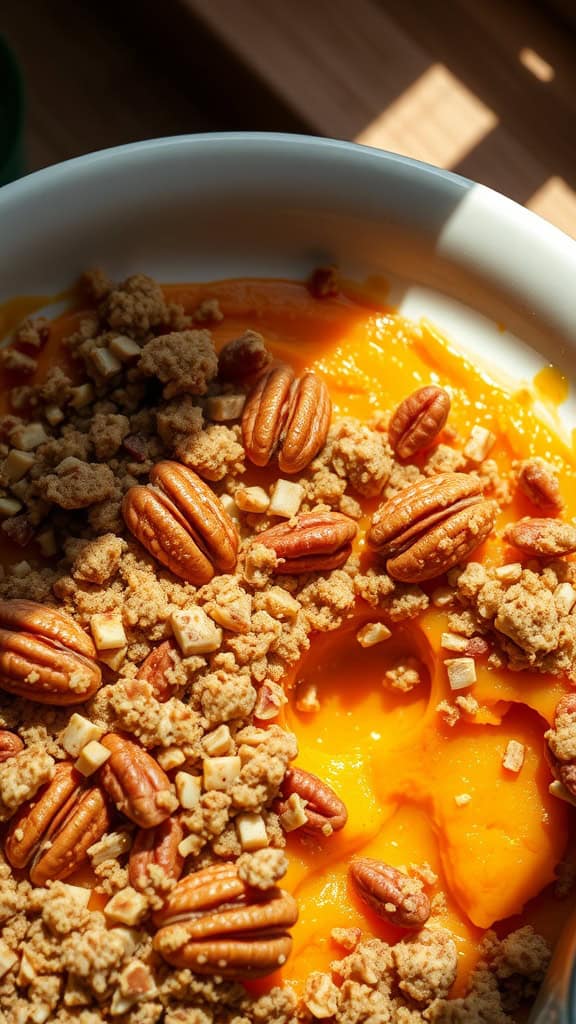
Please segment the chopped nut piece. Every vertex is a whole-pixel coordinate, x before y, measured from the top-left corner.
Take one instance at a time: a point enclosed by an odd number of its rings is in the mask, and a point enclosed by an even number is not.
[[[141,348],[139,344],[130,337],[123,335],[116,335],[109,343],[108,350],[115,358],[121,362],[128,362],[137,359],[141,353]]]
[[[392,634],[390,629],[384,624],[380,622],[368,623],[357,632],[356,637],[359,644],[364,648],[369,648],[378,644],[390,638]]]
[[[337,1013],[339,1002],[339,992],[338,988],[327,974],[319,972],[313,972],[307,976],[303,1001],[314,1019],[322,1020],[334,1017]]]
[[[472,685],[476,682],[476,668],[474,659],[469,657],[464,657],[455,659],[446,659],[444,663],[447,669],[450,687],[453,690],[457,690],[464,689]]]
[[[14,516],[23,508],[20,502],[13,498],[5,497],[0,497],[0,518],[3,519]]]
[[[241,487],[236,490],[234,496],[234,500],[238,508],[249,513],[263,513],[268,510],[270,503],[270,499],[264,488],[257,486],[253,486],[245,488]]]
[[[12,969],[18,960],[18,956],[9,947],[4,941],[0,940],[0,977],[2,977]]]
[[[61,423],[65,419],[65,415],[62,409],[58,406],[54,404],[50,404],[45,407],[44,414],[46,419],[51,426],[56,426]]]
[[[107,651],[98,651],[98,660],[107,665],[111,670],[116,672],[120,670],[125,661],[128,650],[127,645],[119,648]]]
[[[31,422],[31,423],[20,425],[14,428],[10,434],[10,442],[16,448],[28,452],[35,449],[49,440],[42,424],[37,422]]]
[[[269,514],[280,516],[290,519],[298,513],[305,494],[304,487],[299,484],[280,478],[272,487],[270,503],[268,510]]]
[[[47,558],[54,556],[57,552],[58,548],[57,549],[56,537],[53,529],[49,528],[36,535],[36,541],[43,556]]]
[[[128,886],[118,892],[109,900],[104,909],[105,918],[109,921],[134,926],[140,923],[148,913],[148,904],[145,896]]]
[[[455,597],[455,591],[450,587],[437,587],[432,593],[431,597],[432,603],[435,607],[441,608],[448,607],[453,604]]]
[[[464,446],[463,453],[465,457],[471,461],[479,464],[485,459],[496,441],[495,435],[488,429],[479,425],[472,426],[472,428],[469,436]]]
[[[236,633],[244,633],[248,631],[251,622],[252,598],[248,593],[240,593],[236,600],[225,603],[211,602],[208,611],[209,616],[224,628]]]
[[[172,746],[159,751],[156,756],[156,759],[164,771],[170,771],[186,762],[186,756],[180,747]]]
[[[98,373],[105,378],[111,378],[120,372],[122,368],[122,362],[106,348],[95,348],[90,352],[90,357],[93,364]]]
[[[180,649],[185,657],[197,654],[213,652],[221,646],[223,637],[222,630],[216,627],[213,622],[201,608],[195,606],[173,613],[170,620],[174,635]]]
[[[107,761],[111,754],[109,750],[96,740],[93,740],[84,747],[75,763],[75,768],[83,775],[87,777],[94,773]]]
[[[469,804],[471,800],[471,795],[467,793],[463,793],[454,796],[454,800],[455,804],[459,807],[465,806]]]
[[[100,651],[114,650],[127,645],[127,640],[121,616],[113,612],[107,612],[94,614],[90,620],[90,627],[96,648]]]
[[[297,710],[304,713],[317,713],[320,709],[320,703],[318,697],[318,693],[317,686],[310,682],[305,682],[300,684],[296,692],[296,698],[295,705]]]
[[[175,777],[175,783],[177,796],[180,804],[185,810],[190,810],[196,807],[199,803],[202,790],[202,778],[185,772],[178,772]]]
[[[108,860],[116,860],[130,851],[133,842],[131,833],[127,830],[123,830],[106,834],[97,842],[88,848],[87,852],[93,867],[95,867]],[[90,890],[82,890],[87,892],[90,897]]]
[[[216,729],[204,736],[203,743],[204,752],[210,757],[224,755],[229,753],[232,746],[232,739],[229,727],[224,723]]]
[[[555,605],[559,613],[564,616],[569,615],[576,603],[576,591],[570,582],[565,582],[559,584],[555,589],[553,595]]]
[[[229,394],[207,398],[205,404],[205,411],[208,418],[216,422],[227,422],[236,420],[241,417],[246,400],[246,394]]]
[[[227,494],[220,495],[220,503],[229,517],[231,518],[236,526],[240,525],[239,509],[231,495]]]
[[[205,791],[218,790],[224,791],[229,789],[240,773],[241,769],[241,761],[239,756],[224,756],[203,759],[203,780]]]
[[[12,565],[10,571],[11,575],[17,578],[23,578],[30,574],[32,570],[32,568],[29,562],[25,560],[19,562]]]
[[[459,634],[458,634],[448,632],[441,635],[441,646],[443,649],[455,652],[462,652],[466,650],[469,642],[467,638]]]
[[[237,815],[235,822],[236,829],[242,848],[245,852],[252,852],[268,846],[268,839],[265,824],[261,815],[255,813],[245,812]]]
[[[30,957],[26,948],[24,948],[21,956],[17,980],[17,984],[20,986],[25,987],[31,984],[38,975],[38,973]]]
[[[12,449],[8,454],[2,466],[2,474],[5,479],[11,483],[15,483],[22,479],[30,469],[35,461],[35,455],[29,452],[16,449]]]
[[[495,576],[500,580],[506,582],[515,582],[520,579],[522,572],[522,565],[518,561],[497,567],[494,571]]]
[[[199,853],[204,843],[202,837],[196,834],[191,834],[181,841],[178,846],[178,852],[183,859],[191,855],[195,855]]]
[[[91,742],[95,740],[99,740],[102,735],[104,730],[83,716],[75,712],[72,714],[67,726],[62,734],[60,741],[65,751],[73,758],[78,757],[81,751]]]
[[[525,745],[513,739],[508,742],[503,758],[502,764],[505,769],[515,773],[519,773],[524,763],[525,755]]]
[[[286,810],[279,816],[280,824],[285,832],[290,832],[308,824],[308,818],[305,810],[306,802],[296,793],[292,793],[286,802]]]
[[[77,409],[83,408],[94,400],[94,390],[93,386],[89,381],[71,389],[71,394],[70,405]]]

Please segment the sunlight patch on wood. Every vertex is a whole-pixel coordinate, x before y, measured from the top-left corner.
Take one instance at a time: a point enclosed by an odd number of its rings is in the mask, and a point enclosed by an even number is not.
[[[454,167],[498,125],[497,115],[468,89],[443,64],[434,64],[394,101],[357,136],[355,141],[376,147],[389,150],[446,168]]]
[[[576,238],[576,192],[560,177],[552,176],[538,189],[526,203],[527,207],[541,216],[547,219],[570,235]]]

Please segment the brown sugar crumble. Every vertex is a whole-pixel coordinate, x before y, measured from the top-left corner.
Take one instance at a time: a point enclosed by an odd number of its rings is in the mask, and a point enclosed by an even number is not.
[[[64,343],[67,367],[51,366],[38,383],[36,370],[51,327],[45,318],[27,319],[0,355],[2,370],[16,379],[0,422],[0,508],[2,534],[22,550],[22,559],[0,574],[0,630],[25,664],[16,682],[7,667],[0,670],[0,819],[7,831],[0,866],[0,1020],[15,1024],[284,1024],[328,1020],[338,1024],[511,1024],[510,1014],[533,999],[551,958],[548,943],[527,926],[500,939],[488,932],[465,994],[451,998],[459,958],[454,935],[438,922],[447,909],[444,892],[434,891],[425,923],[390,943],[347,926],[332,929],[337,956],[327,970],[310,972],[300,995],[281,985],[255,996],[239,982],[250,975],[233,940],[223,954],[214,914],[230,913],[232,939],[237,938],[239,906],[250,919],[243,945],[264,946],[265,974],[285,964],[284,942],[295,919],[281,884],[288,867],[287,834],[298,829],[312,843],[340,829],[341,802],[328,784],[308,773],[308,788],[285,792],[298,755],[297,737],[284,726],[285,682],[318,635],[339,630],[358,609],[373,616],[381,647],[431,606],[445,614],[455,657],[486,658],[489,665],[564,676],[576,684],[576,565],[555,550],[571,538],[558,521],[537,556],[498,567],[471,561],[472,541],[433,578],[394,571],[392,548],[369,558],[338,538],[338,526],[364,531],[365,509],[428,486],[442,489],[451,474],[474,481],[472,502],[489,498],[504,507],[518,487],[539,514],[559,515],[563,507],[556,469],[540,458],[523,460],[508,478],[490,457],[493,435],[481,427],[467,439],[433,432],[410,459],[399,458],[387,434],[391,410],[378,410],[370,421],[334,417],[305,465],[287,477],[280,460],[289,458],[295,388],[268,397],[277,417],[276,439],[263,455],[248,444],[243,408],[254,384],[276,364],[261,332],[249,328],[217,352],[211,329],[226,319],[217,299],[203,298],[189,314],[144,273],[116,285],[99,269],[83,275],[80,291],[91,307]],[[382,669],[382,688],[403,701],[425,690],[427,677],[419,658],[395,652]],[[554,758],[573,769],[576,759],[576,709],[561,710],[545,738]],[[468,691],[439,702],[435,712],[452,729],[473,721],[483,707]],[[324,303],[340,293],[341,281],[335,267],[319,268],[307,284],[311,296]],[[280,523],[309,530],[303,550],[275,547],[268,532]],[[429,864],[411,864],[405,884],[416,895],[442,885]],[[574,866],[564,861],[558,868],[558,897],[573,887]],[[295,707],[312,715],[321,707],[315,689]],[[91,873],[92,898],[86,884],[66,881],[78,866]],[[255,465],[266,470],[255,487],[243,484]],[[93,689],[85,689],[87,664],[98,675]],[[202,485],[209,487],[216,507],[210,512]],[[165,480],[153,476],[159,463],[169,467]],[[127,513],[140,499],[135,527]]]

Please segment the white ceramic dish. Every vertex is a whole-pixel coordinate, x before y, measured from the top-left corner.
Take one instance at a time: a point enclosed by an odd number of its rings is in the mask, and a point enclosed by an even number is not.
[[[204,280],[243,275],[305,277],[318,263],[335,262],[351,277],[383,276],[391,283],[391,295],[409,317],[424,313],[461,345],[517,381],[528,380],[543,364],[553,362],[571,377],[576,349],[576,243],[536,216],[490,190],[446,172],[398,156],[345,143],[296,136],[216,134],[144,142],[83,157],[30,176],[0,190],[0,301],[19,294],[56,294],[88,266],[101,265],[117,278],[142,270],[163,281]],[[563,1006],[547,1004],[538,1020],[570,1021],[567,992],[572,947],[557,965],[556,984]],[[564,411],[568,425],[576,425],[576,403],[569,400]]]

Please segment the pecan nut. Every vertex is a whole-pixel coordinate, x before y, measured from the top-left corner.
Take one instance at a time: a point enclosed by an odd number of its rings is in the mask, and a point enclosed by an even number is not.
[[[309,464],[326,441],[331,415],[331,403],[327,387],[314,373],[310,372],[297,379],[289,367],[283,365],[273,369],[258,379],[245,404],[242,420],[243,441],[248,458],[257,466],[266,466],[277,453],[279,466],[282,471],[291,474],[299,472]]]
[[[433,385],[429,385],[415,391],[404,399],[393,413],[389,426],[389,438],[391,446],[398,457],[402,459],[408,459],[428,447],[433,442],[444,426],[450,410],[451,401],[449,395],[443,388]]]
[[[142,829],[138,831],[130,853],[129,864],[129,882],[137,891],[144,891],[155,883],[149,868],[157,868],[161,870],[165,878],[178,880],[182,872],[184,860],[178,849],[184,835],[182,826],[176,817],[171,817],[153,829]]]
[[[341,512],[316,512],[304,513],[293,520],[281,523],[257,535],[257,542],[270,548],[276,555],[278,563],[274,571],[278,574],[296,574],[317,571],[327,571],[341,567],[351,554],[353,541],[357,532],[357,524]]]
[[[422,883],[392,866],[380,861],[369,858],[359,858],[351,862],[349,870],[351,879],[359,896],[378,916],[402,929],[415,930],[424,926],[431,913],[430,901],[422,889]]]
[[[18,735],[10,731],[1,729],[0,732],[0,764],[14,756],[24,749],[24,744]]]
[[[294,766],[287,771],[282,787],[282,799],[278,801],[275,810],[281,815],[287,808],[287,799],[293,794],[297,794],[305,803],[304,812],[308,822],[300,829],[307,833],[326,836],[343,828],[347,821],[348,813],[345,805],[329,785],[314,774]]]
[[[172,655],[176,650],[176,646],[172,640],[166,640],[157,647],[153,649],[140,666],[136,675],[136,680],[147,683],[151,686],[153,697],[160,702],[165,702],[176,693],[177,686],[170,681],[169,672],[174,669],[174,661]]]
[[[81,776],[69,761],[57,765],[51,782],[43,788],[35,799],[21,808],[12,820],[5,840],[5,854],[10,864],[16,868],[30,867],[30,878],[34,885],[43,885],[49,880],[61,880],[70,876],[87,858],[87,849],[102,837],[110,825],[111,817],[105,796],[99,786],[85,787]]]
[[[107,794],[120,812],[142,828],[149,829],[161,824],[177,808],[177,801],[171,790],[169,778],[155,760],[141,747],[122,736],[110,732],[100,742],[112,753],[101,769],[100,781]]]
[[[251,889],[239,878],[235,864],[220,864],[208,867],[181,880],[170,893],[166,903],[154,919],[159,929],[154,938],[153,947],[170,965],[190,969],[196,973],[217,975],[226,978],[245,979],[261,977],[271,973],[285,963],[291,951],[292,941],[288,929],[296,922],[298,914],[296,902],[290,894],[276,887],[263,891]]]
[[[84,702],[95,693],[101,683],[101,671],[94,660],[95,650],[91,640],[70,617],[54,608],[26,600],[0,600],[0,689],[37,702],[63,706]]]
[[[542,510],[552,514],[560,512],[563,506],[558,477],[553,466],[540,457],[534,457],[521,462],[518,473],[518,484],[521,490],[532,503]]]
[[[178,576],[188,582],[200,585],[209,582],[216,572],[227,572],[235,566],[238,543],[238,537],[235,527],[215,494],[193,471],[175,462],[165,461],[155,465],[150,474],[150,486],[135,485],[125,493],[122,510],[127,527],[152,556]]]
[[[576,526],[558,520],[543,518],[524,518],[515,523],[509,525],[504,532],[505,539],[526,554],[535,557],[556,557],[570,554],[576,552]]]
[[[386,559],[386,569],[390,576],[402,582],[420,582],[440,575],[462,561],[486,539],[493,527],[496,514],[495,503],[483,498],[481,481],[475,476],[459,473],[445,473],[423,479],[404,489],[376,510],[367,535],[368,544]]]

